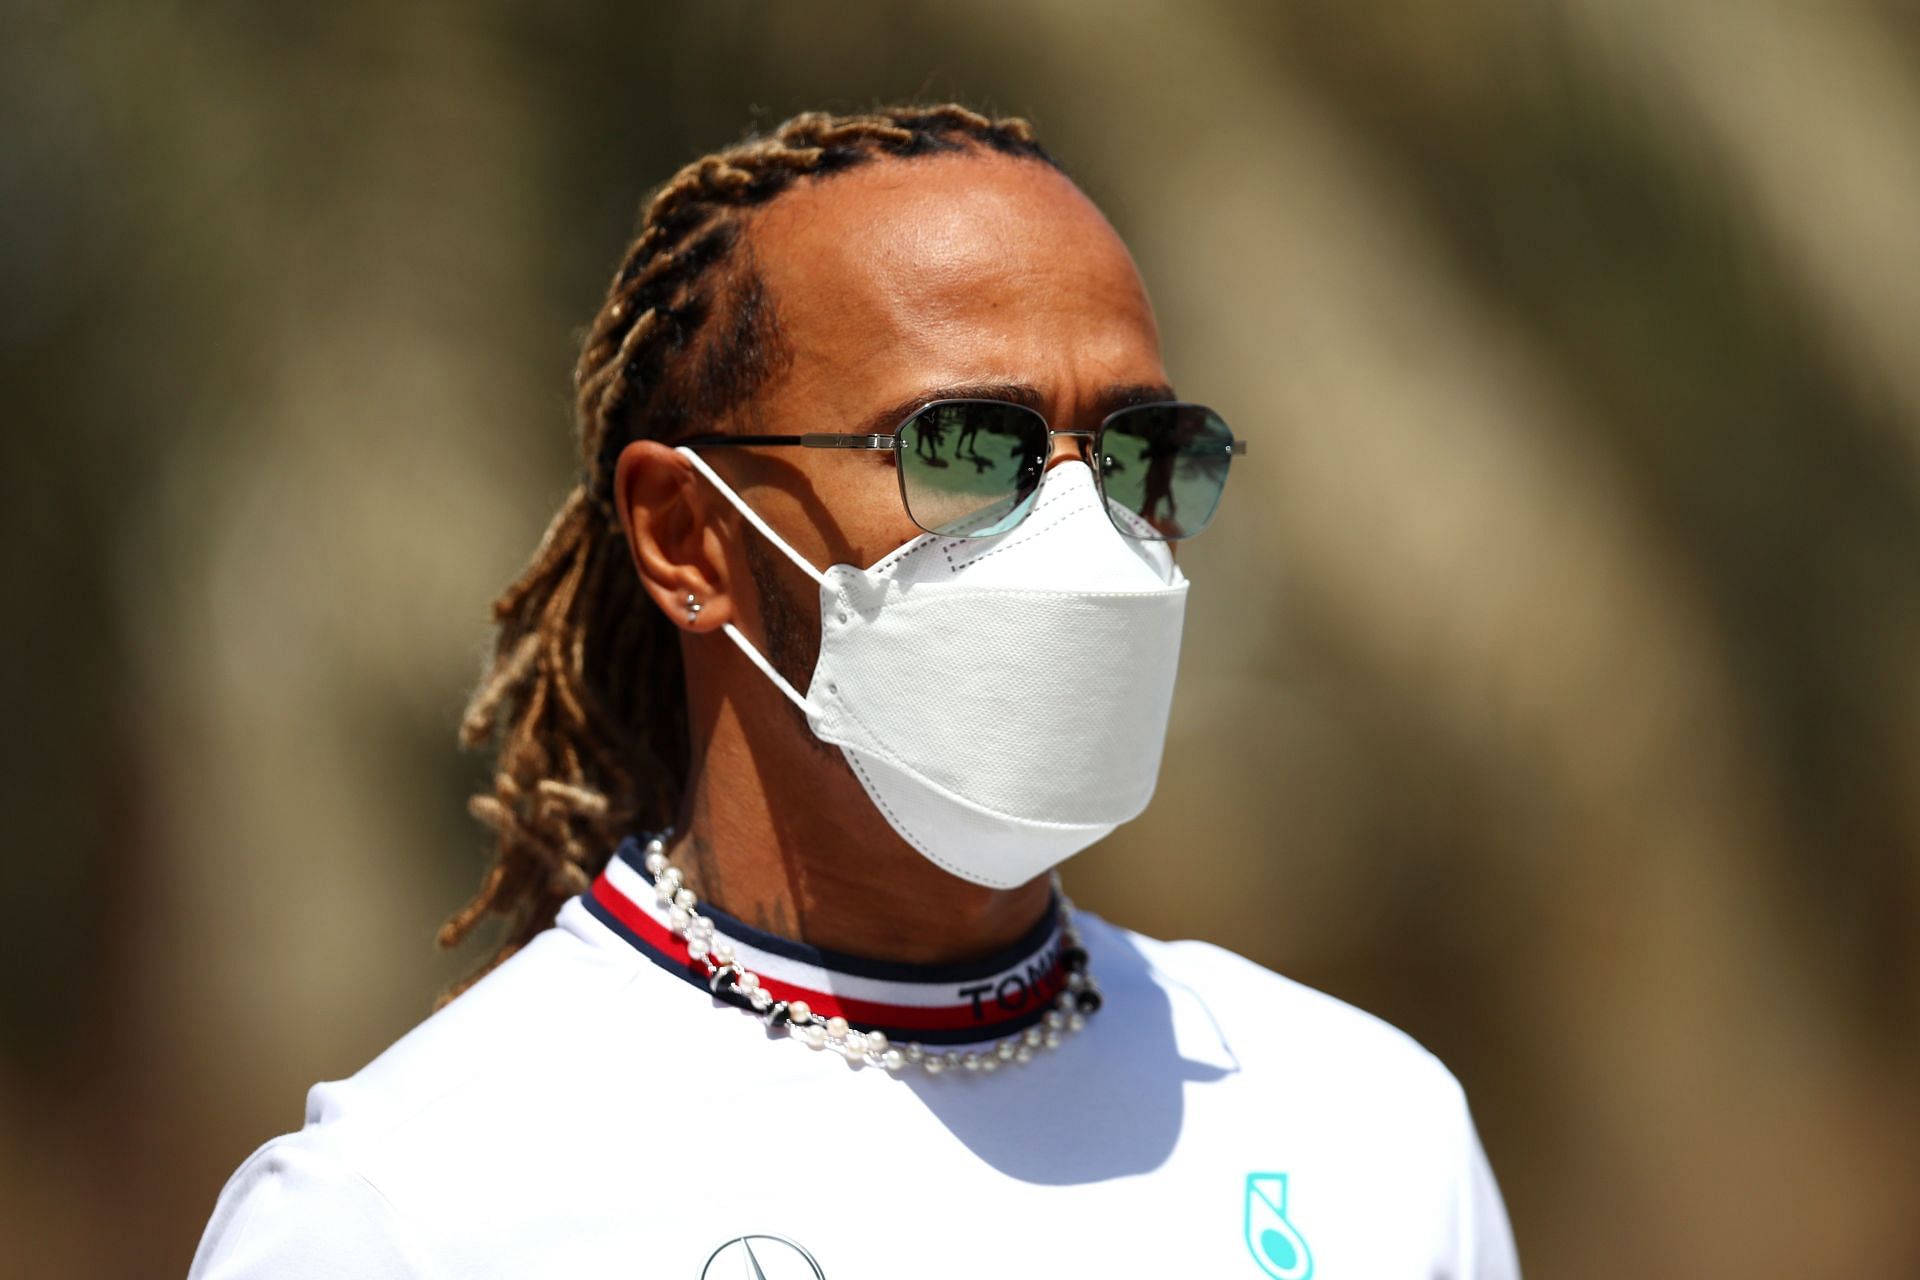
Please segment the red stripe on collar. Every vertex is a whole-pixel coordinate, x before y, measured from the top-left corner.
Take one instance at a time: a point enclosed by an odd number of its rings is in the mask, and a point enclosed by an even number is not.
[[[838,971],[816,954],[813,962],[772,955],[754,944],[757,932],[743,927],[732,933],[722,912],[703,911],[715,924],[715,941],[730,944],[772,998],[791,1002],[803,999],[818,1018],[842,1016],[858,1030],[882,1029],[892,1038],[961,1043],[1004,1036],[1039,1021],[1067,984],[1057,925],[1034,950],[988,972],[958,976],[931,966],[931,978],[885,979]],[[707,966],[691,959],[684,939],[673,934],[645,873],[617,860],[593,884],[585,900],[592,913],[651,958],[705,991]]]

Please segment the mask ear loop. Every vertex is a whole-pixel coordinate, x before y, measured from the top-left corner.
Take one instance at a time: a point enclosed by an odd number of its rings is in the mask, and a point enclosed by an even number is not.
[[[697,453],[685,446],[677,446],[676,451],[684,456],[746,520],[791,561],[818,584],[827,586],[826,576],[799,554],[732,490]],[[790,701],[811,719],[820,715],[819,710],[792,686],[732,623],[723,624],[722,630],[754,665],[758,667]]]

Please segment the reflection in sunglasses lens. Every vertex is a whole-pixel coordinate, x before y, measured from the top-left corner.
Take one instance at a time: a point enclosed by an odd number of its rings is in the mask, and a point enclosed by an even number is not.
[[[1107,420],[1098,444],[1101,478],[1110,514],[1121,531],[1136,536],[1173,540],[1192,536],[1204,528],[1216,510],[1223,490],[1230,461],[1231,431],[1213,411],[1197,405],[1145,405],[1123,410]]]
[[[908,514],[924,530],[950,537],[986,537],[1011,529],[1027,513],[1038,487],[1047,441],[1044,418],[1023,406],[997,401],[947,401],[928,406],[901,427],[898,456]]]
[[[1046,421],[1037,411],[1005,401],[953,400],[928,405],[902,426],[897,450],[903,493],[910,516],[922,529],[948,537],[989,537],[1015,527],[1032,506],[1049,449]],[[1122,533],[1138,538],[1175,540],[1193,536],[1205,527],[1218,507],[1229,467],[1233,433],[1214,411],[1195,404],[1150,404],[1124,409],[1108,418],[1096,443],[1100,477],[1110,517]]]

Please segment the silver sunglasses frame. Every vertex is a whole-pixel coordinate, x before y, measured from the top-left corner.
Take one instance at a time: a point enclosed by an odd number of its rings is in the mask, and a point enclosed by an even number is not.
[[[795,446],[807,448],[894,452],[902,507],[915,526],[934,536],[964,540],[997,536],[1018,527],[1032,510],[1031,505],[1014,524],[990,534],[958,534],[928,528],[915,517],[907,492],[904,428],[929,410],[958,405],[987,405],[1024,412],[1038,421],[1047,439],[1040,463],[1044,469],[1056,436],[1090,441],[1085,452],[1103,509],[1120,534],[1142,541],[1181,541],[1195,536],[1211,524],[1212,512],[1201,528],[1175,539],[1122,527],[1106,497],[1099,444],[1109,425],[1119,416],[1145,409],[1201,409],[1226,427],[1225,419],[1208,406],[1188,401],[1154,401],[1126,405],[1111,412],[1094,429],[1055,429],[1038,410],[1014,401],[972,397],[931,400],[906,415],[890,434],[860,434],[814,432],[795,435],[699,435],[675,441],[675,445],[695,448],[711,446]],[[1228,426],[1229,438],[1223,450],[1229,457],[1246,455],[1247,441],[1233,437]],[[1149,528],[1153,527],[1139,513],[1131,513]]]

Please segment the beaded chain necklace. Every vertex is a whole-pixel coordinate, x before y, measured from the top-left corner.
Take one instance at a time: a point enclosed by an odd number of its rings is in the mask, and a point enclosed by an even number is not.
[[[671,865],[664,849],[668,832],[645,840],[643,865],[658,904],[667,910],[667,929],[686,946],[690,959],[704,968],[709,989],[724,1001],[757,1014],[769,1027],[780,1028],[812,1050],[834,1050],[855,1065],[871,1065],[895,1073],[916,1067],[932,1076],[948,1072],[993,1073],[1003,1065],[1029,1063],[1037,1053],[1058,1048],[1066,1037],[1083,1029],[1088,1018],[1103,1002],[1098,984],[1087,971],[1088,956],[1073,922],[1072,906],[1061,891],[1056,872],[1053,889],[1059,900],[1062,942],[1060,961],[1066,972],[1065,985],[1041,1021],[1023,1031],[971,1049],[949,1049],[909,1042],[895,1046],[882,1030],[855,1028],[842,1016],[818,1018],[804,1000],[780,1001],[763,988],[760,976],[741,965],[729,943],[715,940],[715,923],[700,912],[697,897],[684,886],[681,871]]]

